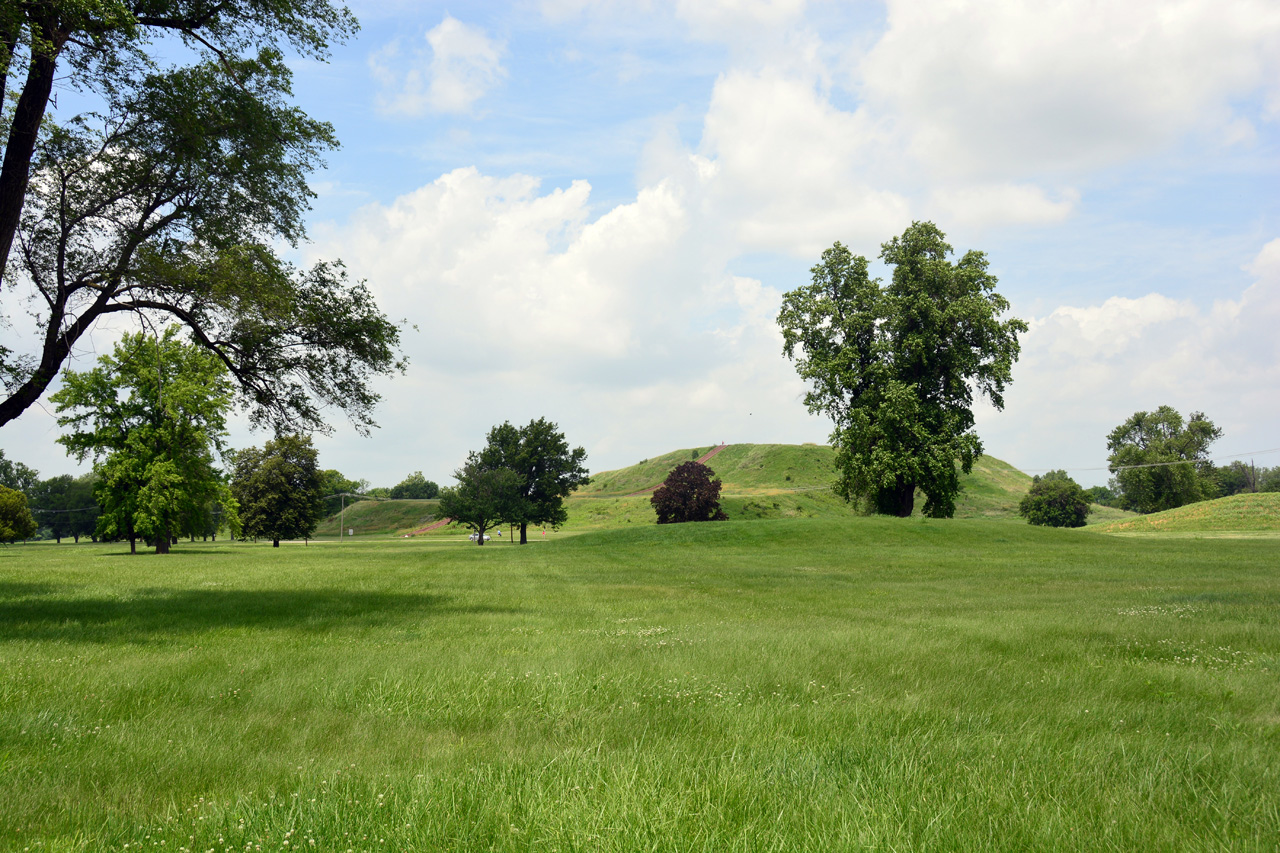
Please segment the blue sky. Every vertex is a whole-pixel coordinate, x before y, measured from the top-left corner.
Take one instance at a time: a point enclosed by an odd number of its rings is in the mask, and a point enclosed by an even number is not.
[[[311,115],[333,122],[342,145],[312,182],[317,193],[304,260],[337,256],[370,285],[389,315],[417,325],[405,338],[409,373],[378,385],[385,398],[374,438],[362,439],[342,421],[320,445],[323,465],[388,486],[415,469],[443,483],[494,423],[548,417],[585,448],[594,471],[623,466],[672,449],[720,442],[825,442],[831,425],[809,413],[773,322],[782,293],[808,282],[808,270],[835,239],[870,257],[914,219],[935,220],[957,249],[985,250],[1016,315],[1031,323],[1003,413],[981,408],[978,429],[990,453],[1029,471],[1065,467],[1086,484],[1105,482],[1105,434],[1135,411],[1164,405],[1205,412],[1225,433],[1214,449],[1219,457],[1280,448],[1280,7],[1270,0],[1155,2],[889,2],[550,0],[518,3],[353,3],[363,29],[326,63],[296,62],[296,99]],[[5,453],[51,475],[76,468],[61,452],[49,412],[36,408],[5,430]],[[232,444],[261,443],[265,437],[237,428]],[[1280,465],[1280,452],[1255,456],[1259,464]]]

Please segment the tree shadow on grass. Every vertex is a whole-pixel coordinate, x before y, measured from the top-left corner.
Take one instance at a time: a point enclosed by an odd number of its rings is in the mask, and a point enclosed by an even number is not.
[[[0,603],[10,599],[32,596],[48,595],[58,591],[56,586],[46,582],[34,582],[0,581]]]
[[[156,588],[124,591],[118,595],[76,598],[73,591],[40,584],[0,583],[0,640],[55,640],[96,643],[144,643],[172,636],[226,629],[253,629],[319,632],[402,623],[410,624],[453,614],[515,612],[508,609],[451,604],[446,596],[328,589],[202,590]]]

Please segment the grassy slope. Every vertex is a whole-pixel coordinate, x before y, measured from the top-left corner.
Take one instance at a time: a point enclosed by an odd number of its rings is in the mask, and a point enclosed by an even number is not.
[[[394,501],[361,501],[347,506],[342,517],[343,524],[350,529],[355,529],[357,535],[376,534],[395,534],[412,531],[434,521],[438,500],[398,500]],[[334,514],[322,522],[317,529],[316,536],[338,536],[340,515]]]
[[[1153,533],[1172,532],[1177,533],[1227,531],[1280,531],[1280,493],[1260,493],[1256,494],[1240,494],[1215,500],[1201,502],[1158,513],[1115,521],[1097,527],[1097,531],[1112,533]]]
[[[980,520],[932,521],[868,518],[634,527],[526,547],[476,548],[425,540],[282,546],[179,544],[171,557],[128,557],[118,545],[0,548],[0,850],[279,850],[289,846],[320,850],[1058,850],[1271,850],[1280,834],[1280,621],[1274,542],[1251,540],[1133,539]]]
[[[811,517],[848,519],[857,516],[851,507],[831,493],[835,452],[827,445],[731,445],[707,463],[722,481],[723,507],[732,519]],[[675,451],[628,468],[594,474],[590,487],[577,493],[568,503],[570,522],[566,529],[592,529],[652,523],[656,520],[647,496],[619,497],[661,482],[672,467],[704,453],[709,447]],[[976,462],[972,473],[961,477],[963,489],[957,503],[957,518],[1016,518],[1017,504],[1028,488],[1032,479],[1008,464],[985,455]],[[917,515],[923,503],[922,498],[917,501]]]

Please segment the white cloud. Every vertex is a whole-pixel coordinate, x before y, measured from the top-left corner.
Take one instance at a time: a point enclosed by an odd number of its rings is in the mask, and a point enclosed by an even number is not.
[[[814,257],[838,239],[855,244],[875,245],[910,222],[908,204],[904,195],[875,186],[874,166],[882,159],[883,133],[863,112],[852,113],[835,108],[810,79],[774,71],[752,72],[729,72],[717,81],[704,125],[700,151],[716,174],[706,193],[718,217],[731,224],[739,249],[745,252],[773,250]]]
[[[939,188],[933,192],[926,206],[930,216],[951,226],[957,225],[974,228],[982,228],[1011,224],[1050,224],[1063,221],[1073,213],[1080,200],[1079,192],[1071,188],[1062,191],[1058,200],[1050,199],[1042,188],[1033,185],[1008,183],[991,183]]]
[[[689,26],[691,32],[696,38],[724,42],[732,46],[785,39],[803,19],[807,0],[676,0],[676,16]]]
[[[1029,0],[889,0],[887,32],[860,64],[857,85],[877,110],[898,120],[914,154],[941,175],[1018,175],[1037,170],[1081,170],[1112,164],[1165,147],[1186,132],[1209,131],[1238,139],[1243,131],[1232,111],[1232,101],[1265,86],[1273,98],[1280,89],[1280,6],[1269,0],[1240,0],[1236,2],[1099,0],[1080,2]]]
[[[386,205],[367,205],[340,228],[331,224],[316,229],[317,244],[368,279],[387,315],[409,319],[420,331],[405,334],[412,373],[389,386],[380,419],[387,426],[381,439],[424,461],[413,467],[450,471],[495,422],[545,416],[575,430],[568,436],[602,454],[592,467],[624,465],[656,452],[718,441],[821,441],[828,427],[803,411],[801,383],[783,356],[774,320],[780,295],[757,280],[724,273],[733,246],[705,227],[699,192],[709,176],[696,172],[644,188],[630,201],[592,219],[589,184],[579,181],[547,192],[528,176],[494,178],[469,168],[456,170]],[[450,423],[423,427],[438,404],[448,407]],[[441,461],[427,461],[439,452],[453,454]]]
[[[1063,306],[1031,323],[1002,416],[985,411],[978,427],[989,447],[1012,463],[1029,469],[1105,466],[1105,434],[1134,412],[1169,404],[1183,413],[1203,410],[1225,433],[1213,450],[1225,454],[1277,447],[1276,424],[1280,422],[1280,340],[1274,332],[1280,327],[1280,239],[1269,242],[1247,268],[1257,280],[1235,299],[1220,299],[1205,310],[1188,301],[1153,293],[1137,299],[1111,298],[1096,306]],[[1106,472],[1082,472],[1077,479],[1105,483]]]
[[[369,57],[369,67],[383,88],[378,97],[379,108],[388,113],[418,116],[428,113],[469,113],[477,102],[507,75],[501,61],[505,48],[503,44],[490,38],[481,27],[471,26],[446,14],[441,23],[424,34],[428,49],[416,48],[403,53],[400,41],[394,40]]]

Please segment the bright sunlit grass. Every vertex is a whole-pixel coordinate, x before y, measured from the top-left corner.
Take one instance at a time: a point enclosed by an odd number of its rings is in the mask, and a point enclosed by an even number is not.
[[[1276,540],[1161,541],[1038,529],[1006,522],[782,519],[595,532],[523,548],[405,541],[311,545],[178,545],[171,557],[129,556],[118,546],[14,547],[0,550],[0,850],[452,850],[1273,849],[1280,832],[1280,580]]]

